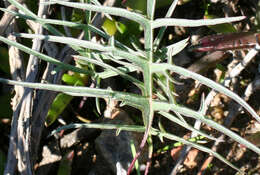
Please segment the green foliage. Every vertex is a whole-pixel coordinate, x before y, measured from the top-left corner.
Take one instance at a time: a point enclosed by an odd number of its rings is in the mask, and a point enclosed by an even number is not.
[[[63,93],[59,93],[54,100],[48,112],[46,120],[46,125],[48,126],[52,124],[52,123],[56,121],[56,120],[59,116],[64,110],[73,98],[74,97]]]
[[[85,85],[84,80],[84,78],[85,74],[82,78],[80,75],[81,74],[75,73],[73,75],[65,74],[63,75],[62,79],[66,84],[70,85],[74,85],[83,86]]]
[[[62,69],[88,75],[93,79],[103,79],[115,76],[120,76],[138,87],[142,95],[106,89],[74,86],[21,82],[13,81],[0,78],[0,82],[10,84],[23,86],[33,88],[51,90],[64,93],[60,95],[62,99],[53,110],[56,116],[50,119],[50,123],[53,122],[63,107],[67,105],[72,97],[64,95],[85,96],[100,98],[110,98],[121,102],[121,105],[128,105],[140,110],[142,113],[142,118],[144,126],[132,125],[90,124],[72,124],[56,130],[81,127],[92,128],[125,130],[145,133],[140,147],[142,149],[149,137],[149,154],[152,155],[152,135],[157,136],[161,139],[165,138],[189,145],[213,155],[231,167],[241,172],[243,172],[233,165],[217,153],[204,146],[177,136],[173,134],[158,130],[152,127],[154,114],[158,113],[173,122],[191,131],[193,131],[211,140],[218,140],[211,136],[200,131],[191,126],[186,122],[185,117],[190,117],[200,121],[217,130],[223,133],[257,153],[260,154],[260,149],[230,130],[206,117],[203,112],[204,106],[203,101],[200,110],[195,111],[176,103],[173,93],[174,88],[173,84],[174,82],[169,72],[176,73],[194,79],[207,86],[230,97],[246,109],[256,120],[260,121],[257,114],[241,97],[219,84],[207,78],[183,68],[172,64],[172,56],[180,52],[187,44],[187,39],[172,45],[159,47],[166,27],[171,26],[192,27],[205,26],[209,26],[238,21],[246,17],[239,17],[212,19],[194,20],[170,18],[171,15],[175,8],[177,1],[173,1],[165,18],[154,19],[155,7],[156,0],[142,1],[146,4],[136,8],[140,8],[145,16],[136,11],[113,7],[107,7],[99,5],[95,0],[91,1],[95,4],[69,2],[61,0],[52,0],[43,4],[49,5],[56,4],[86,11],[104,13],[115,16],[125,18],[135,24],[141,29],[138,33],[144,32],[144,49],[135,45],[134,49],[123,42],[118,41],[116,37],[111,37],[117,30],[131,33],[132,29],[131,30],[125,22],[126,29],[123,27],[118,28],[117,22],[113,20],[107,20],[104,25],[105,32],[101,31],[90,24],[84,24],[59,20],[43,19],[38,17],[15,0],[7,0],[11,3],[18,7],[23,14],[11,12],[17,16],[32,20],[39,23],[52,34],[47,36],[43,35],[37,35],[19,34],[20,37],[43,39],[53,42],[68,44],[76,51],[80,51],[80,55],[73,56],[77,61],[81,61],[85,65],[97,65],[103,68],[101,72],[96,72],[94,68],[89,69],[85,69],[64,63],[44,54],[35,51],[21,44],[15,43],[3,37],[0,37],[1,41],[16,47],[25,52],[36,56],[50,63],[57,65]],[[108,40],[105,44],[62,36],[64,35],[52,25],[52,24],[88,30]],[[66,75],[65,78],[68,84],[75,85],[78,80]],[[142,72],[142,81],[128,73],[137,71]],[[156,59],[160,54],[156,55],[155,53],[165,53],[164,58]],[[160,28],[158,36],[154,37],[154,29]],[[154,85],[155,81],[160,83],[160,89]],[[158,99],[152,99],[155,92]],[[115,67],[113,62],[119,64],[120,66]],[[141,1],[134,1],[138,6]],[[133,4],[133,1],[126,1]],[[66,104],[61,104],[64,100]]]
[[[183,146],[183,143],[179,142],[177,142],[175,143],[170,145],[166,145],[166,146],[162,148],[157,150],[156,152],[159,153],[171,150],[171,149],[176,147]],[[205,140],[202,139],[206,139],[202,136],[197,136],[199,137],[190,138],[189,141],[199,143],[199,142],[203,142],[204,141],[205,143]]]
[[[71,151],[65,154],[60,162],[57,175],[69,175],[71,174],[72,164],[73,159],[74,155],[74,151]]]
[[[133,157],[133,159],[136,155],[136,149],[134,143],[134,141],[132,140],[130,140],[130,144]],[[140,170],[140,166],[138,160],[135,162],[135,168],[137,172],[137,175],[141,175]]]
[[[224,81],[225,75],[227,70],[226,69],[223,65],[219,64],[217,64],[216,67],[218,69],[221,71],[222,71],[220,78],[219,83],[222,83]]]
[[[124,34],[126,31],[128,27],[124,24],[115,20],[116,19],[109,20],[111,19],[106,18],[102,26],[102,27],[107,34],[111,36],[115,35],[117,31],[121,34]]]
[[[107,18],[106,20],[105,18],[105,20],[102,27],[106,33],[110,35],[111,36],[115,35],[116,31],[117,31],[116,22],[115,20],[111,20]]]
[[[230,23],[225,23],[221,24],[209,26],[208,27],[217,33],[232,33],[237,32],[237,31],[234,26]],[[218,17],[214,15],[210,15],[208,11],[208,8],[209,4],[206,5],[207,7],[205,11],[204,19],[214,19],[218,18]]]
[[[133,10],[140,13],[145,14],[146,14],[146,12],[147,2],[144,0],[137,1],[133,0],[126,0],[124,4],[124,6],[125,6],[131,10]]]
[[[61,114],[74,97],[73,96],[62,93],[59,93],[55,98],[48,112],[46,119],[46,125],[48,126],[55,122],[56,120]],[[71,85],[84,86],[83,77],[79,76],[81,75],[76,73],[72,75],[66,74],[63,75],[62,79],[66,84]]]
[[[232,33],[237,32],[237,31],[232,24],[228,23],[223,23],[225,24],[220,24],[211,26],[207,26],[211,29],[217,33]],[[204,15],[204,18],[207,19],[214,19],[219,17],[212,15],[211,15]]]
[[[83,23],[85,19],[85,12],[81,10],[77,9],[73,9],[71,19],[71,21],[81,23]]]

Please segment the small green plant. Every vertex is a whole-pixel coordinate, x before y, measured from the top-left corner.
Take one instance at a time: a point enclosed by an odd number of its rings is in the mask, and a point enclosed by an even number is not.
[[[172,57],[187,46],[188,39],[179,42],[168,46],[159,46],[167,26],[172,26],[193,27],[213,25],[238,21],[244,19],[244,17],[239,17],[212,19],[194,20],[170,18],[175,8],[178,1],[174,0],[169,8],[165,18],[158,19],[154,19],[156,0],[147,0],[147,8],[146,15],[120,8],[101,6],[98,1],[92,0],[88,3],[70,2],[59,0],[52,0],[48,2],[44,2],[44,5],[51,5],[56,4],[84,10],[89,15],[94,12],[106,14],[108,18],[112,19],[110,15],[124,18],[136,22],[143,28],[144,34],[144,50],[135,50],[117,41],[111,36],[90,24],[90,19],[87,24],[58,20],[40,18],[15,0],[7,0],[12,4],[16,6],[22,13],[1,9],[2,10],[24,19],[28,19],[40,24],[50,33],[49,35],[31,34],[20,33],[15,35],[20,37],[36,39],[59,43],[68,44],[80,54],[73,55],[77,63],[85,66],[74,66],[62,62],[45,54],[36,51],[23,45],[0,36],[0,40],[5,43],[57,66],[57,71],[61,70],[68,70],[89,76],[93,79],[100,80],[115,76],[121,76],[140,89],[141,94],[130,93],[98,88],[80,87],[54,84],[21,82],[0,78],[0,82],[4,83],[32,88],[61,92],[73,96],[83,96],[99,98],[109,98],[121,102],[121,105],[128,105],[140,110],[142,112],[143,126],[131,125],[85,124],[73,124],[62,127],[53,132],[58,132],[63,129],[83,127],[90,128],[111,129],[124,130],[136,132],[144,132],[143,139],[128,172],[130,172],[148,139],[152,136],[156,136],[160,138],[166,138],[191,146],[208,153],[214,156],[239,172],[244,173],[229,162],[219,154],[206,147],[191,141],[175,136],[174,133],[168,133],[152,127],[154,114],[157,113],[165,117],[171,121],[206,138],[213,140],[217,139],[196,129],[190,125],[185,121],[185,117],[190,117],[200,121],[228,136],[260,155],[260,149],[230,130],[203,115],[204,105],[202,99],[200,111],[195,111],[176,103],[174,95],[174,82],[169,72],[176,73],[194,79],[207,86],[230,97],[242,106],[258,121],[260,121],[259,117],[253,109],[243,100],[236,94],[219,84],[207,78],[175,65],[172,62]],[[91,41],[89,37],[85,37],[89,40],[81,40],[66,36],[53,26],[58,25],[82,29],[88,33],[93,32],[106,40],[106,45]],[[136,71],[142,72],[143,82],[128,73]],[[103,68],[103,72],[97,72],[90,66],[97,65]],[[156,89],[155,82],[159,83],[163,92]],[[154,29],[160,28],[158,36],[154,36]],[[154,149],[149,149],[150,159]],[[120,65],[114,68],[112,61]],[[153,99],[153,94],[157,95],[157,99]],[[155,54],[159,52],[164,54]]]

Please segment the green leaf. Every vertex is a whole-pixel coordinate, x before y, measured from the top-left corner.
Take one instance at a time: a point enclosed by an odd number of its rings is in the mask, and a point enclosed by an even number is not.
[[[103,13],[108,13],[112,15],[124,17],[131,20],[135,21],[143,25],[144,25],[149,21],[144,16],[133,12],[131,12],[125,9],[114,7],[98,6],[84,3],[80,3],[68,2],[61,0],[53,0],[48,2],[44,2],[41,4],[49,5],[54,4],[58,4],[70,7],[76,8],[93,11]],[[15,1],[13,0],[8,0],[11,1]]]
[[[127,29],[125,24],[124,24],[120,22],[116,22],[116,27],[118,31],[122,34],[126,32]]]
[[[166,18],[157,19],[153,21],[151,25],[153,29],[158,28],[164,26],[173,26],[190,27],[197,27],[202,26],[215,25],[225,23],[240,21],[246,18],[245,16],[240,16],[236,17],[223,18],[211,19],[204,19],[196,20],[184,19]]]
[[[60,165],[59,166],[57,175],[70,175],[71,173],[72,168],[72,164],[74,156],[74,151],[71,151],[65,154],[60,162]]]
[[[115,20],[111,20],[107,18],[106,18],[102,26],[102,27],[106,33],[110,35],[111,36],[115,35],[116,31],[117,31],[116,22]]]
[[[54,100],[48,112],[46,120],[46,125],[49,126],[56,121],[56,120],[59,116],[64,110],[71,101],[73,98],[74,97],[63,93],[59,93]]]
[[[40,18],[35,14],[14,0],[7,0],[19,8],[25,15],[19,14],[23,18],[28,18],[37,22],[52,32],[56,36],[48,36],[48,41],[58,41],[61,43],[69,44],[74,50],[89,53],[81,56],[76,56],[83,61],[103,67],[104,72],[96,73],[94,69],[89,70],[81,69],[69,65],[65,65],[61,62],[18,44],[10,41],[2,37],[0,39],[6,43],[17,47],[27,53],[35,55],[40,58],[54,64],[58,65],[60,69],[72,70],[81,73],[87,73],[96,77],[102,73],[112,72],[129,80],[141,89],[141,94],[128,93],[106,89],[58,85],[39,83],[33,83],[12,81],[0,78],[0,82],[11,84],[26,86],[31,88],[46,89],[61,92],[75,96],[86,96],[100,98],[112,98],[125,104],[139,109],[142,113],[144,126],[125,126],[97,124],[83,126],[90,127],[97,127],[103,129],[112,129],[138,131],[145,132],[140,148],[144,146],[147,140],[151,135],[155,135],[161,138],[165,137],[192,146],[215,156],[225,163],[239,171],[240,170],[227,161],[217,153],[203,146],[191,142],[166,132],[160,132],[152,128],[154,112],[165,112],[170,115],[169,111],[175,112],[178,117],[167,117],[173,122],[193,131],[195,129],[187,123],[184,117],[188,116],[205,123],[219,131],[224,133],[240,143],[245,143],[252,150],[260,155],[260,149],[249,143],[239,136],[226,128],[205,117],[201,111],[195,111],[186,107],[182,107],[174,102],[174,96],[170,95],[172,90],[170,84],[170,73],[173,72],[198,80],[202,83],[229,96],[245,107],[255,118],[259,120],[259,116],[254,112],[252,108],[237,95],[210,80],[179,67],[171,65],[170,58],[172,55],[176,54],[185,47],[185,41],[181,42],[176,45],[169,46],[165,52],[161,53],[165,59],[167,52],[168,64],[155,61],[156,56],[154,51],[161,51],[158,48],[164,32],[160,32],[157,42],[153,43],[154,39],[155,28],[164,27],[161,31],[165,30],[167,26],[177,26],[190,27],[214,25],[236,21],[244,19],[245,17],[239,17],[216,19],[208,19],[196,20],[171,18],[171,14],[177,4],[177,0],[172,1],[172,5],[169,9],[165,18],[153,20],[156,6],[155,7],[156,0],[142,1],[127,0],[128,6],[133,5],[145,4],[143,12],[146,16],[136,13],[136,7],[133,11],[115,7],[106,7],[98,5],[97,1],[93,5],[81,0],[82,3],[69,2],[62,0],[51,0],[42,4],[57,4],[89,11],[94,12],[103,13],[110,15],[127,18],[128,20],[142,28],[144,32],[142,36],[144,40],[142,47],[131,49],[125,44],[129,41],[125,34],[137,32],[141,30],[130,30],[131,25],[126,25],[127,32],[123,29],[113,19],[107,20],[108,26],[103,28],[109,35],[93,27],[85,26],[107,39],[114,38],[110,36],[115,35],[117,30],[124,33],[125,40],[121,40],[123,44],[115,41],[115,48],[113,44],[106,46],[92,42],[84,42],[70,38],[55,37],[64,35],[48,23],[66,26],[82,27],[82,24],[70,23],[64,21],[44,19]],[[55,109],[56,116],[50,120],[55,121],[58,115],[69,102],[71,97],[70,96],[62,97],[65,94],[59,94],[58,99],[61,95],[61,103],[57,105],[59,109]],[[71,77],[66,75],[63,80],[72,85],[77,85],[78,77]],[[142,79],[137,79],[127,72],[138,71],[143,75]],[[159,88],[154,85],[154,80],[160,80]],[[154,92],[158,93],[156,101],[152,98]],[[120,65],[118,67],[111,63],[112,61]],[[80,49],[84,46],[89,49]],[[160,88],[164,91],[158,92]],[[167,78],[165,82],[163,76]],[[71,171],[67,169],[65,173]],[[60,169],[66,170],[66,167]],[[91,54],[87,51],[91,50]],[[65,100],[66,104],[62,104]],[[94,54],[98,55],[96,58]]]
[[[123,5],[129,9],[130,10],[134,10],[132,11],[138,12],[144,14],[146,14],[146,10],[147,2],[146,0],[138,0],[140,1],[134,0],[127,0]]]
[[[232,33],[237,32],[237,31],[234,26],[230,23],[223,23],[225,24],[220,24],[209,26],[207,27],[213,30],[217,33]],[[219,17],[212,15],[204,15],[204,19],[214,19]]]
[[[232,33],[237,32],[237,31],[234,26],[230,23],[222,23],[224,24],[220,24],[209,26],[208,27],[213,30],[217,33]],[[210,15],[208,9],[208,7],[212,4],[205,4],[205,8],[204,19],[217,19],[218,17],[214,15]]]
[[[48,126],[55,122],[56,120],[59,116],[64,110],[74,97],[63,93],[59,93],[54,100],[48,112],[46,120],[46,125]],[[80,74],[76,73],[72,74],[74,75],[64,74],[62,77],[62,79],[66,84],[71,85],[84,86],[85,84],[83,80],[86,76],[84,75],[81,76]]]
[[[79,9],[73,8],[71,19],[72,22],[84,23],[83,22],[85,18],[85,12]]]
[[[60,66],[62,69],[67,70],[71,70],[75,72],[83,73],[88,74],[92,74],[92,72],[78,68],[74,66],[67,64],[64,63],[47,55],[43,54],[25,46],[16,42],[10,40],[5,38],[5,37],[0,36],[0,41],[2,41],[9,45],[16,47],[21,50],[29,54],[31,54],[38,57],[39,58],[53,64]]]
[[[85,85],[82,79],[83,78],[79,76],[81,75],[75,73],[75,74],[72,75],[66,74],[63,75],[62,80],[63,81],[67,84],[70,85],[74,85],[83,86]]]
[[[100,124],[92,123],[90,124],[70,124],[59,128],[53,131],[51,134],[52,135],[61,131],[62,130],[74,128],[90,128],[109,129],[118,129],[122,130],[140,132],[144,132],[145,130],[146,129],[142,126],[132,125],[110,124]],[[183,143],[187,145],[190,145],[204,152],[206,152],[209,154],[211,154],[231,167],[235,169],[241,173],[243,173],[244,172],[233,165],[223,157],[214,151],[208,148],[195,143],[184,139],[179,137],[172,134],[167,133],[163,133],[157,130],[158,129],[151,128],[151,135],[154,135],[159,137],[163,137]]]

